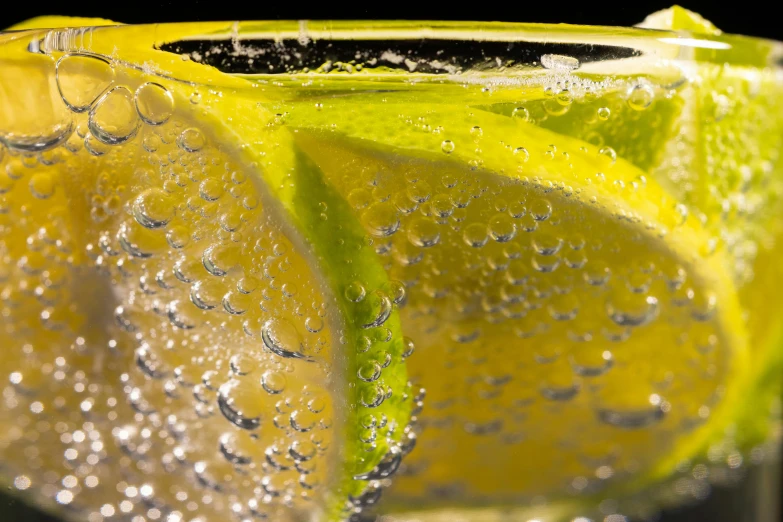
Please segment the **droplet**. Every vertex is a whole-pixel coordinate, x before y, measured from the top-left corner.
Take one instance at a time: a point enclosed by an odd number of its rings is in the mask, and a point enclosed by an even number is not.
[[[418,203],[423,203],[429,200],[432,193],[432,187],[425,181],[419,180],[409,186],[406,192],[411,201]]]
[[[519,119],[526,122],[530,121],[530,114],[528,109],[524,107],[517,107],[512,110],[512,117]]]
[[[366,294],[366,289],[360,282],[356,281],[348,285],[347,285],[344,293],[346,298],[347,299],[352,302],[359,302],[363,300]]]
[[[533,268],[539,272],[545,273],[549,273],[555,271],[559,267],[560,263],[560,258],[555,256],[544,256],[540,254],[535,254],[531,259],[531,264]]]
[[[202,149],[206,144],[206,139],[200,130],[196,128],[189,128],[182,131],[177,140],[177,143],[180,148],[188,152],[196,152]]]
[[[230,464],[241,465],[246,465],[252,463],[252,458],[245,450],[245,448],[251,448],[258,443],[253,439],[251,435],[243,431],[236,432],[226,433],[221,436],[219,440],[219,448],[221,453]]]
[[[481,223],[471,223],[464,228],[463,235],[463,239],[466,244],[472,247],[477,248],[485,246],[489,238],[489,230],[487,226]]]
[[[638,429],[645,428],[658,423],[664,418],[669,406],[669,405],[663,398],[656,394],[652,394],[649,399],[649,404],[643,408],[637,409],[621,409],[601,408],[597,409],[596,413],[599,420],[604,423],[613,426],[626,429]]]
[[[622,290],[614,292],[607,302],[606,309],[611,320],[620,326],[641,326],[649,323],[657,317],[658,313],[658,301],[656,297],[636,294]]]
[[[589,263],[583,274],[585,281],[592,286],[602,286],[606,284],[611,275],[611,270],[603,261],[595,261]]]
[[[396,473],[400,466],[402,460],[403,454],[399,447],[395,446],[392,446],[389,451],[377,465],[371,470],[365,473],[355,475],[353,478],[356,480],[378,480],[387,479]]]
[[[184,311],[183,304],[176,300],[169,303],[166,310],[168,318],[171,324],[181,329],[187,330],[195,328],[196,324],[192,316]]]
[[[409,224],[407,236],[409,240],[413,245],[421,247],[431,247],[437,244],[440,240],[440,232],[438,224],[431,219],[427,218],[417,218]]]
[[[403,337],[403,345],[402,358],[404,359],[410,356],[414,353],[415,347],[413,340],[408,337]]]
[[[526,148],[522,147],[516,147],[513,151],[514,156],[518,163],[524,163],[528,161],[530,157],[530,153]]]
[[[268,370],[262,375],[261,382],[263,389],[270,394],[280,394],[285,390],[286,384],[286,376],[280,372]]]
[[[144,137],[142,141],[142,145],[145,151],[152,153],[154,153],[161,147],[162,141],[157,134],[149,134]]]
[[[635,110],[640,111],[647,109],[653,102],[655,95],[652,87],[644,83],[635,85],[629,89],[627,97],[627,102],[630,107]]]
[[[454,206],[453,201],[449,194],[438,194],[431,200],[430,207],[433,213],[440,218],[448,218],[454,211]]]
[[[544,233],[542,232],[533,237],[532,244],[533,247],[538,254],[546,256],[550,256],[559,252],[563,243],[562,239],[552,234]]]
[[[180,249],[186,246],[190,240],[190,232],[185,226],[173,226],[166,232],[166,238],[169,245],[173,248]]]
[[[309,357],[303,353],[304,348],[302,336],[295,326],[285,319],[270,319],[263,325],[261,333],[264,346],[273,353],[284,358],[292,358],[309,359]]]
[[[530,204],[529,212],[536,221],[545,221],[551,216],[552,212],[552,207],[550,203],[545,199],[537,199]]]
[[[364,322],[362,326],[365,328],[375,328],[382,325],[387,321],[391,314],[393,307],[392,303],[388,296],[379,289],[369,295],[362,303],[361,317]]]
[[[318,333],[323,329],[324,325],[324,320],[320,317],[316,316],[312,316],[305,319],[305,328],[311,333]]]
[[[174,216],[175,206],[169,195],[160,189],[154,188],[143,191],[134,201],[132,208],[134,217],[138,223],[147,228],[154,229],[165,227]]]
[[[503,243],[512,240],[516,234],[516,225],[510,216],[506,214],[498,214],[489,220],[489,231],[492,237],[495,241]]]
[[[315,426],[316,418],[314,414],[306,410],[296,410],[290,414],[290,426],[295,430],[301,433],[308,432]]]
[[[259,412],[243,408],[247,403],[258,402],[243,395],[239,380],[233,379],[221,385],[218,391],[218,406],[224,417],[237,427],[247,430],[255,430],[260,426],[261,420]],[[257,403],[256,408],[261,407]]]
[[[389,282],[389,294],[392,299],[393,303],[399,306],[404,305],[407,296],[407,292],[404,283],[397,281],[393,280]]]
[[[84,146],[88,153],[94,156],[99,157],[105,155],[110,149],[107,145],[102,143],[98,140],[89,132],[85,137],[83,142]]]
[[[577,315],[579,311],[579,300],[572,294],[566,294],[553,296],[548,307],[549,313],[554,320],[561,321],[566,321],[574,319]]]
[[[56,80],[58,89],[63,101],[69,109],[75,112],[85,112],[111,85],[115,77],[114,70],[110,63],[103,58],[94,55],[78,54],[66,54],[57,61],[56,68]]]
[[[377,237],[385,237],[393,234],[400,228],[400,221],[397,213],[397,209],[389,202],[375,203],[367,208],[362,215],[362,222],[370,233]]]
[[[617,154],[615,150],[611,147],[603,147],[599,149],[598,153],[602,156],[607,159],[610,165],[612,165],[616,162],[617,158]]]
[[[381,375],[382,371],[381,365],[379,363],[370,361],[370,362],[365,363],[358,368],[357,373],[358,378],[366,382],[373,382],[379,379]]]
[[[166,122],[171,117],[174,107],[174,100],[172,94],[163,86],[157,83],[149,82],[142,85],[136,90],[135,97],[135,103],[138,114],[144,122],[150,125],[160,125]]]
[[[29,183],[29,187],[32,195],[39,199],[47,199],[54,194],[56,186],[54,179],[49,173],[42,172],[32,175]]]
[[[230,357],[229,366],[233,374],[240,376],[246,376],[257,370],[260,364],[258,358],[250,354],[244,353],[237,353]]]
[[[571,355],[570,359],[573,371],[576,375],[584,377],[595,377],[603,375],[609,371],[613,367],[614,360],[610,351],[604,350],[597,356],[592,355],[592,353],[584,353],[578,352]],[[584,348],[581,352],[588,352],[591,348]]]
[[[220,179],[208,178],[202,181],[199,186],[199,195],[205,200],[210,202],[218,200],[224,192],[224,184]]]
[[[566,386],[545,386],[541,387],[540,392],[543,397],[549,400],[556,401],[567,401],[575,397],[579,393],[580,388],[578,383],[574,383]]]
[[[88,126],[92,135],[99,141],[107,145],[116,145],[126,142],[135,136],[140,125],[133,99],[133,94],[125,87],[119,86],[113,88],[99,98],[89,113]]]

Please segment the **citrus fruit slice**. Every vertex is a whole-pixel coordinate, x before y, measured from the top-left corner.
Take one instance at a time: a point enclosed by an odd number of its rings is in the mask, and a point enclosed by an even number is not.
[[[590,145],[511,118],[456,106],[425,107],[386,104],[377,109],[341,100],[325,100],[317,111],[304,104],[287,107],[287,125],[299,129],[296,140],[318,161],[327,177],[360,212],[369,231],[377,230],[376,249],[388,257],[387,271],[408,286],[408,303],[401,313],[405,332],[416,341],[417,357],[409,362],[410,374],[428,390],[428,407],[418,448],[394,490],[407,506],[448,504],[523,504],[571,489],[595,493],[610,484],[631,486],[669,473],[680,459],[689,456],[704,437],[723,423],[723,412],[736,398],[736,384],[745,372],[747,349],[734,286],[723,259],[709,253],[709,236],[696,219],[679,213],[675,201],[641,171],[620,158],[608,158]]]
[[[651,173],[692,212],[697,213],[724,250],[730,262],[741,305],[747,316],[747,327],[754,361],[747,390],[756,400],[736,412],[735,430],[727,440],[721,441],[722,434],[717,434],[711,450],[711,462],[736,453],[736,448],[750,449],[767,441],[779,427],[776,400],[782,395],[778,378],[783,370],[783,334],[778,319],[783,311],[773,289],[783,284],[783,276],[779,264],[783,226],[780,216],[783,211],[783,179],[780,172],[779,137],[783,131],[783,121],[776,117],[783,108],[783,98],[779,80],[773,71],[738,65],[725,67],[707,62],[699,62],[695,67],[700,83],[689,83],[671,97],[682,109],[663,148],[664,152],[657,163],[651,167]],[[678,6],[649,16],[640,27],[688,32],[695,36],[722,34],[720,30],[699,15]],[[749,49],[737,53],[752,54]]]
[[[147,27],[11,33],[4,39],[0,83],[0,190],[2,198],[2,369],[6,383],[0,435],[2,478],[35,502],[79,521],[116,516],[174,520],[219,520],[231,513],[242,519],[287,520],[346,518],[378,500],[381,482],[394,473],[413,442],[408,425],[414,395],[407,384],[404,359],[407,355],[398,315],[400,285],[388,279],[347,204],[326,184],[319,167],[291,141],[288,130],[275,123],[277,117],[257,105],[258,97],[250,84],[153,48],[156,38],[175,39],[192,28],[186,25],[168,35]],[[150,65],[221,90],[171,80]],[[38,26],[69,24],[61,19],[38,19]],[[43,45],[42,53],[28,53],[28,45]]]

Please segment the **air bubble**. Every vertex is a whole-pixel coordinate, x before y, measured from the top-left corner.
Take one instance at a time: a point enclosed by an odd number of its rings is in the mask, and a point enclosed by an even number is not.
[[[633,110],[642,111],[648,108],[654,100],[655,94],[651,86],[642,83],[634,86],[629,89],[627,97],[627,103]]]
[[[385,237],[393,234],[400,228],[400,221],[395,207],[387,201],[382,203],[374,203],[367,208],[362,215],[362,222],[371,234],[377,237]]]
[[[209,202],[217,201],[224,193],[224,183],[218,179],[208,178],[202,181],[199,186],[199,194],[202,199]]]
[[[47,199],[54,194],[56,186],[55,181],[49,173],[37,173],[32,176],[29,183],[30,190],[33,196],[39,199]]]
[[[107,145],[115,145],[123,143],[133,138],[138,131],[140,123],[135,107],[132,93],[125,86],[119,86],[111,89],[99,99],[89,113],[88,126],[92,135],[99,141]]]
[[[173,113],[174,107],[174,100],[172,94],[163,86],[157,83],[149,82],[142,85],[136,90],[135,97],[135,104],[138,113],[143,122],[154,126],[163,124],[170,118]]]
[[[285,319],[270,319],[263,325],[261,333],[263,343],[265,347],[273,353],[284,358],[291,358],[310,359],[304,352],[303,338],[295,326]]]
[[[512,110],[512,117],[516,118],[522,121],[527,122],[531,119],[530,113],[528,109],[524,107],[517,107]]]
[[[346,286],[344,293],[346,299],[352,302],[359,302],[363,300],[366,295],[366,289],[360,282],[356,281]]]
[[[609,300],[606,305],[607,312],[611,320],[619,326],[641,326],[649,323],[657,317],[658,313],[658,299],[652,296],[645,296],[623,291],[617,291]]]
[[[468,245],[475,248],[481,248],[487,244],[489,237],[489,230],[486,225],[479,223],[471,223],[464,228],[463,235],[463,240]]]
[[[141,193],[133,202],[132,209],[134,217],[138,223],[146,228],[155,229],[165,227],[174,216],[175,206],[170,196],[162,190],[156,188],[152,188]]]
[[[532,244],[535,251],[540,255],[549,256],[556,254],[560,251],[563,243],[562,239],[554,235],[550,234],[540,233],[533,237]]]
[[[250,374],[259,368],[260,363],[256,357],[252,355],[243,353],[237,353],[230,358],[229,365],[231,372],[238,376],[245,376]]]
[[[284,374],[276,371],[266,371],[262,376],[261,381],[263,389],[268,393],[274,395],[282,393],[285,389],[287,380]]]
[[[544,221],[550,218],[552,213],[552,207],[550,203],[545,199],[537,199],[530,204],[529,210],[531,215],[537,221]]]
[[[511,217],[505,214],[498,214],[489,221],[489,231],[492,237],[495,241],[503,243],[512,240],[516,234],[516,226]]]
[[[226,433],[220,436],[219,441],[219,450],[226,460],[232,464],[239,465],[246,465],[252,463],[252,458],[246,453],[242,451],[242,447],[253,447],[257,442],[248,436],[247,432],[236,432],[232,433]]]
[[[448,154],[452,153],[455,149],[455,145],[453,141],[449,140],[444,140],[441,144],[441,149],[444,153]]]
[[[611,426],[627,429],[640,429],[649,427],[662,421],[669,407],[668,403],[657,394],[652,394],[649,399],[649,404],[640,409],[621,409],[599,408],[596,412],[598,419],[602,422]]]
[[[87,111],[90,107],[111,85],[115,78],[114,70],[110,62],[98,56],[82,54],[66,54],[57,61],[55,71],[57,86],[63,101],[69,109],[77,113]]]
[[[247,430],[255,430],[260,426],[261,422],[260,415],[255,413],[244,410],[238,404],[239,400],[243,398],[240,388],[240,381],[236,380],[230,380],[220,386],[218,393],[218,406],[224,417],[237,427]],[[251,402],[246,400],[244,402]]]
[[[440,232],[438,224],[432,220],[427,218],[418,218],[409,224],[407,236],[412,244],[419,247],[431,247],[437,244],[440,240]]]
[[[201,131],[195,128],[189,128],[182,131],[177,140],[177,145],[182,149],[188,152],[196,152],[202,149],[206,144],[206,140]]]
[[[605,157],[611,165],[615,163],[617,159],[617,154],[615,150],[611,147],[603,147],[598,150],[599,155]]]

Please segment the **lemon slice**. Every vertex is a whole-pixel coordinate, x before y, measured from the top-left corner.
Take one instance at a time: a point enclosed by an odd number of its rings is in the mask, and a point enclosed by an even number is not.
[[[277,117],[257,106],[258,97],[249,84],[152,48],[157,38],[179,38],[146,28],[116,28],[108,40],[97,29],[12,33],[5,45],[0,83],[0,189],[2,200],[2,370],[7,384],[0,441],[3,458],[2,479],[36,503],[78,521],[113,516],[201,520],[223,520],[227,514],[265,520],[339,519],[350,516],[379,499],[381,482],[393,474],[414,440],[408,425],[414,397],[405,377],[406,343],[401,334],[398,309],[404,290],[386,275],[345,202],[326,183],[318,166],[292,142],[288,130],[275,123]],[[217,91],[168,79],[145,63],[223,88]],[[46,18],[33,21],[40,27],[80,22]],[[27,53],[28,45],[50,46],[41,54]],[[134,48],[126,56],[114,46]]]
[[[359,213],[392,277],[406,282],[408,299],[402,314],[404,332],[416,341],[416,356],[409,361],[410,375],[429,393],[418,446],[393,488],[398,509],[542,504],[567,492],[616,498],[666,476],[727,424],[726,413],[734,409],[747,366],[747,339],[728,263],[709,249],[711,236],[694,216],[683,215],[673,198],[643,171],[619,157],[603,155],[596,146],[511,118],[458,105],[423,106],[387,103],[376,107],[354,103],[348,98],[315,100],[286,106],[286,124],[296,130],[297,142],[316,159],[327,177]]]

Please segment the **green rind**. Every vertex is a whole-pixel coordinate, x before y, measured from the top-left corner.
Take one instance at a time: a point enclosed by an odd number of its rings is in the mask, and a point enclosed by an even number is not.
[[[354,475],[370,471],[389,450],[389,444],[382,439],[373,451],[368,452],[359,446],[359,420],[365,415],[385,415],[388,421],[397,425],[393,443],[399,442],[403,429],[409,421],[412,402],[406,395],[407,373],[402,357],[402,333],[399,315],[395,310],[382,326],[391,332],[392,341],[385,343],[375,341],[368,351],[360,353],[364,334],[371,331],[362,326],[373,320],[372,312],[345,297],[346,286],[356,281],[361,282],[369,296],[373,292],[387,290],[389,281],[372,248],[365,239],[366,234],[348,205],[327,182],[317,166],[302,150],[297,148],[294,184],[297,188],[291,201],[296,211],[291,217],[297,224],[297,228],[309,241],[321,267],[321,272],[328,280],[345,322],[344,345],[348,352],[342,356],[348,383],[349,409],[345,432],[346,444],[343,451],[346,462],[345,474],[336,492],[351,496],[360,495],[367,482],[353,479]],[[392,365],[383,370],[382,377],[373,384],[355,378],[361,365],[378,359],[383,351],[392,357]],[[369,408],[361,402],[362,397],[372,396],[374,387],[378,384],[392,388],[393,395],[376,408]],[[338,497],[331,507],[330,519],[339,519],[342,508]],[[325,210],[320,204],[325,203]]]

